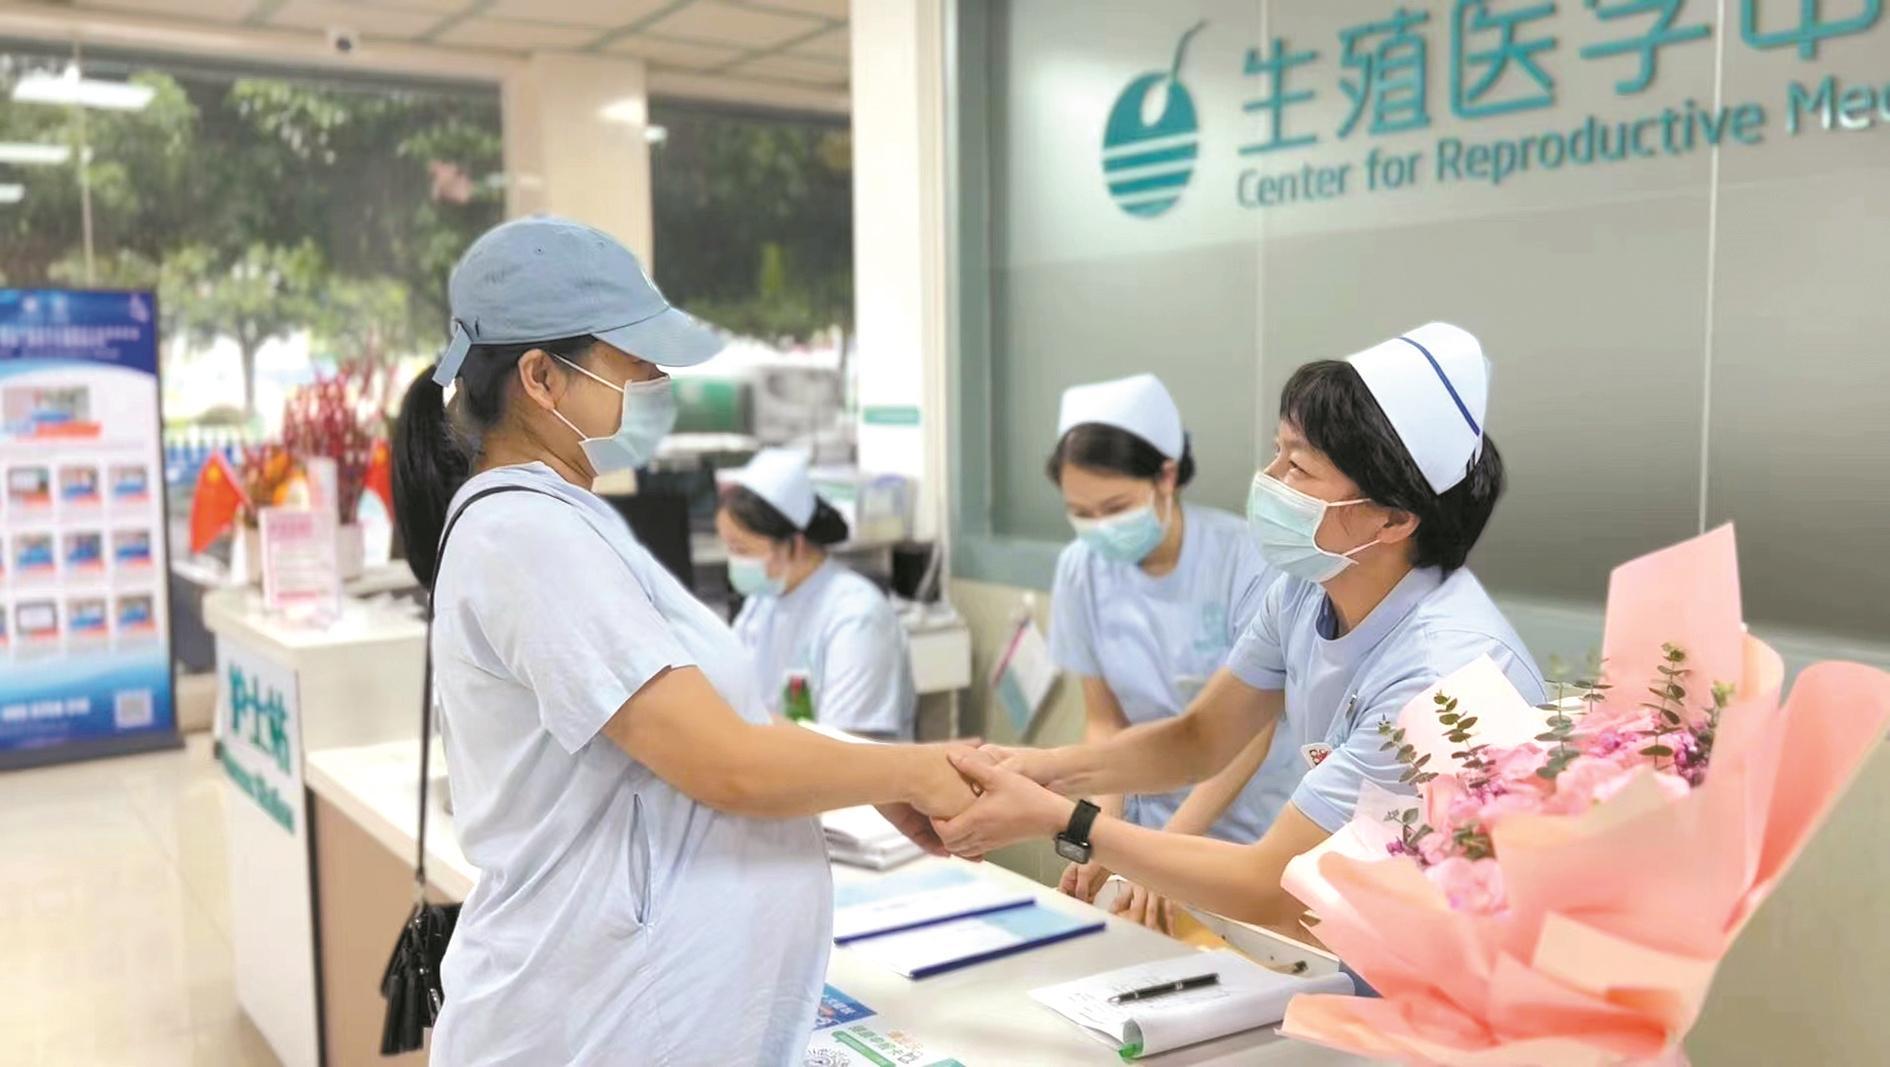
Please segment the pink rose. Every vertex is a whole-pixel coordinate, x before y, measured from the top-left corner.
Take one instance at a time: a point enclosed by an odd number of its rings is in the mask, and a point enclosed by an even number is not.
[[[1607,797],[1619,791],[1638,769],[1634,765],[1625,766],[1613,759],[1593,756],[1580,756],[1571,762],[1556,779],[1554,793],[1545,804],[1544,811],[1555,814],[1577,814],[1588,810]]]
[[[1453,910],[1492,915],[1505,909],[1506,903],[1500,868],[1494,859],[1474,860],[1453,857],[1426,869],[1425,874],[1445,895]]]
[[[1533,790],[1519,790],[1493,795],[1482,804],[1474,820],[1487,828],[1493,828],[1511,816],[1522,814],[1537,814],[1544,811],[1545,799],[1543,795]]]
[[[1484,756],[1491,764],[1495,776],[1509,778],[1532,772],[1542,761],[1543,751],[1540,745],[1534,742],[1524,742],[1515,746],[1489,746],[1484,751]]]
[[[1545,811],[1556,814],[1579,814],[1615,796],[1640,774],[1651,773],[1657,787],[1670,800],[1685,796],[1690,788],[1682,776],[1664,771],[1652,771],[1642,756],[1631,762],[1608,758],[1582,756],[1571,762],[1557,780],[1555,793],[1544,806]]]

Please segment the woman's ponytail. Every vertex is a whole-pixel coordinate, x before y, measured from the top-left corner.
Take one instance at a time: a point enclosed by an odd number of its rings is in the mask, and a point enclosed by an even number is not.
[[[413,575],[425,588],[432,589],[437,561],[436,554],[451,500],[470,475],[470,459],[454,431],[445,406],[443,387],[433,380],[433,367],[428,367],[408,388],[402,402],[392,442],[394,515]]]

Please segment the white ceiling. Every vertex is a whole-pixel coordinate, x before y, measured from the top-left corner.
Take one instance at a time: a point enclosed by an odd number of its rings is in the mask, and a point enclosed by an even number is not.
[[[354,33],[369,47],[377,40],[516,53],[549,50],[589,51],[641,57],[655,69],[719,75],[792,86],[845,89],[848,79],[848,0],[33,0],[49,6],[118,13],[200,26],[239,26],[321,34],[340,29]]]

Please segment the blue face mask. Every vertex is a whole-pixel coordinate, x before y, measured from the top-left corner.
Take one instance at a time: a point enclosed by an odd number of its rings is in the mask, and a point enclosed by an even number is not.
[[[1362,499],[1328,502],[1299,491],[1262,471],[1253,479],[1247,509],[1250,526],[1259,543],[1261,557],[1277,570],[1313,583],[1326,583],[1354,564],[1357,554],[1379,543],[1377,539],[1343,553],[1329,552],[1318,545],[1316,536],[1327,509],[1367,503]]]
[[[745,598],[760,597],[779,597],[785,590],[785,579],[772,577],[768,573],[768,559],[764,556],[741,556],[731,554],[728,559],[727,569],[731,588],[739,595]]]
[[[1152,503],[1100,519],[1085,519],[1072,516],[1069,520],[1079,539],[1104,560],[1138,566],[1162,541],[1166,534],[1166,521],[1158,516]]]
[[[622,394],[622,408],[619,425],[610,436],[588,437],[555,408],[552,413],[581,437],[580,445],[597,475],[645,467],[654,457],[661,442],[674,428],[678,412],[671,381],[667,376],[617,386],[568,360],[557,357],[569,367]]]

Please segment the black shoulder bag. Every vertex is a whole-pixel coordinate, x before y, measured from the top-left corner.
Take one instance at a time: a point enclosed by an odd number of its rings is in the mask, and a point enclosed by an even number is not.
[[[380,984],[386,1007],[380,1051],[386,1057],[424,1048],[426,1032],[434,1024],[443,1004],[443,992],[439,975],[440,965],[460,912],[460,904],[430,903],[426,897],[426,831],[428,815],[430,750],[433,704],[431,637],[434,613],[433,594],[429,589],[425,604],[426,638],[421,720],[419,797],[413,907],[397,939]],[[435,558],[434,576],[437,581],[447,542],[454,525],[467,509],[483,497],[506,492],[531,492],[561,500],[553,494],[525,486],[505,485],[484,489],[472,495],[446,523]]]

